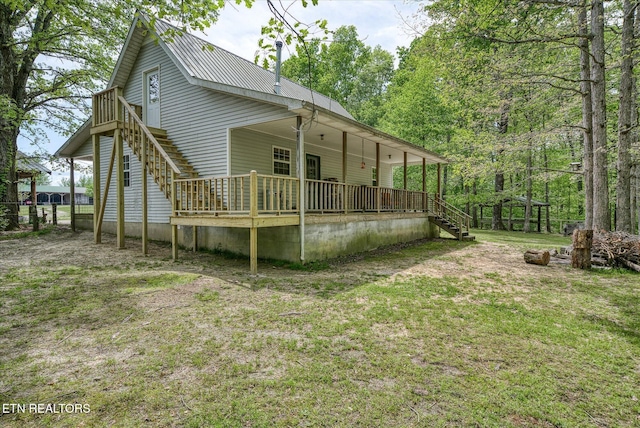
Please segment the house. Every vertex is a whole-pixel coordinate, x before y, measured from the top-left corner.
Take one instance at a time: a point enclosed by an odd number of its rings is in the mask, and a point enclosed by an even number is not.
[[[103,230],[117,233],[117,246],[124,247],[124,235],[141,236],[145,252],[147,238],[172,241],[174,258],[178,256],[178,246],[219,248],[250,255],[252,272],[256,270],[256,257],[301,261],[317,260],[370,249],[383,245],[439,235],[440,226],[461,240],[468,235],[469,217],[425,191],[425,165],[447,163],[446,159],[421,147],[357,122],[338,102],[277,75],[190,34],[171,38],[162,37],[172,26],[158,19],[152,31],[144,15],[136,16],[106,90],[93,96],[93,116],[55,153],[61,157],[94,161],[94,215],[92,227],[98,243]],[[423,191],[407,191],[406,166],[423,165]],[[404,189],[393,189],[393,167],[405,168]]]

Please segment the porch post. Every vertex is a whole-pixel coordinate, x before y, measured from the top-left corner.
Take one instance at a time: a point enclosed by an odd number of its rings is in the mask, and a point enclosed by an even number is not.
[[[404,157],[403,155],[404,161],[404,168],[403,185],[404,191],[405,189],[403,203],[404,201],[404,210],[407,210],[408,206],[407,199],[407,191],[406,193],[407,187],[407,152],[404,152]]]
[[[101,160],[100,153],[100,136],[97,134],[92,135],[93,151],[93,190],[94,212],[94,216],[93,221],[94,225],[93,229],[94,235],[94,241],[96,244],[101,243],[101,232],[100,234],[101,224],[99,228],[98,222],[100,211],[101,200],[100,165]]]
[[[347,151],[347,132],[343,131],[342,140],[342,182],[344,185],[343,199],[342,204],[343,202],[343,207],[345,214],[347,211],[347,186],[346,188],[348,170]]]
[[[441,198],[442,193],[441,190],[441,165],[439,162],[437,165],[437,190],[436,195],[438,200],[442,199]]]
[[[306,176],[305,172],[306,166],[304,148],[304,134],[302,126],[302,117],[298,115],[296,120],[297,138],[297,173],[299,181],[299,198],[300,204],[299,211],[300,223],[299,227],[300,239],[300,259],[303,263],[305,259],[305,214],[306,204],[305,195],[306,189],[305,180]]]
[[[347,132],[343,131],[342,140],[342,181],[345,185],[346,184],[347,178],[347,171],[348,167],[347,158]]]
[[[142,209],[142,228],[141,232],[142,246],[142,251],[143,255],[148,255],[148,203],[147,180],[147,143],[145,138],[141,143],[141,161],[142,165],[141,178],[141,187]]]
[[[376,143],[376,190],[375,188],[376,196],[376,204],[377,212],[380,213],[381,205],[380,179],[380,143]]]
[[[70,157],[70,206],[71,228],[74,233],[76,231],[75,214],[75,189],[74,166],[74,159]]]

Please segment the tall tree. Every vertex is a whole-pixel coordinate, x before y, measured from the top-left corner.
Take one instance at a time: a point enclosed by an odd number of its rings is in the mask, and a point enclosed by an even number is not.
[[[616,202],[616,231],[632,232],[631,205],[631,169],[632,165],[630,151],[634,127],[632,121],[632,111],[635,104],[633,100],[634,90],[633,61],[634,63],[633,50],[634,46],[635,14],[638,3],[633,0],[624,0],[623,7],[623,24],[621,38],[621,53],[622,57],[620,79],[618,127],[618,136]]]
[[[608,165],[607,130],[606,101],[605,60],[604,6],[602,0],[593,0],[591,8],[591,32],[592,36],[591,51],[591,88],[593,120],[593,229],[610,231],[611,223],[609,206]]]

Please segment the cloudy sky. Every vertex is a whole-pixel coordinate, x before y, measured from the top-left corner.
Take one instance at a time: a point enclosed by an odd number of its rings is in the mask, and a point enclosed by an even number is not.
[[[403,17],[410,17],[418,8],[420,2],[415,0],[320,0],[318,6],[302,7],[299,1],[285,0],[273,0],[287,7],[293,3],[288,10],[295,18],[304,23],[310,23],[320,19],[327,19],[329,29],[335,29],[343,25],[355,25],[362,40],[369,46],[380,46],[395,55],[396,47],[409,45],[413,37],[403,23]],[[247,10],[244,6],[227,7],[223,10],[217,23],[203,34],[198,34],[214,44],[252,61],[256,54],[262,26],[266,24],[271,16],[265,0],[257,0],[252,8]],[[49,130],[50,143],[45,147],[52,154],[64,143],[65,138]],[[35,148],[22,138],[19,142],[19,149],[27,153],[33,152]],[[52,177],[52,184],[58,184],[60,177],[68,177],[68,173],[53,172]],[[283,54],[283,60],[289,56],[286,47]]]

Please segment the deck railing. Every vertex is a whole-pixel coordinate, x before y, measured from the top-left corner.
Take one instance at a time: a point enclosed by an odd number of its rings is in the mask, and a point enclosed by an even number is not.
[[[231,214],[257,216],[261,214],[298,214],[300,205],[299,182],[296,178],[258,174],[253,170],[250,174],[230,176],[201,178],[184,178],[175,180],[176,190],[175,210],[178,215],[199,214]],[[429,195],[425,192],[372,186],[356,185],[328,181],[305,180],[305,212],[312,213],[404,212],[422,212],[436,215],[458,226],[461,233],[470,229],[470,216],[442,200]]]
[[[306,180],[306,212],[373,212],[408,211],[417,212],[429,210],[429,198],[427,193],[423,192],[372,186],[347,184],[343,183],[314,180]]]
[[[180,179],[176,179],[176,212],[182,214],[204,214],[208,213],[221,214],[250,214],[252,210],[251,196],[255,193],[255,209],[258,214],[293,214],[298,213],[299,201],[298,180],[294,178],[258,174],[252,172],[252,174],[229,176]],[[251,179],[255,174],[255,180]]]
[[[117,121],[120,107],[118,99],[120,88],[116,86],[97,93],[93,95],[92,104],[92,126],[95,127]]]

